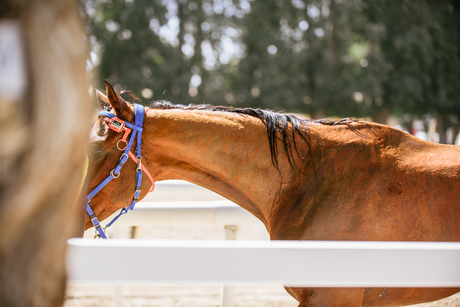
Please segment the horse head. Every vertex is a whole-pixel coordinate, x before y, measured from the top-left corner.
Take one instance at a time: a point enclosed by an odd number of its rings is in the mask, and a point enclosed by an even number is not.
[[[136,180],[138,164],[134,163],[136,148],[136,144],[133,144],[130,149],[133,159],[129,159],[127,154],[123,169],[115,174],[113,172],[122,155],[131,135],[135,131],[128,129],[116,131],[122,121],[128,123],[133,123],[135,116],[135,110],[134,105],[124,100],[120,95],[105,79],[107,96],[96,89],[97,100],[102,110],[113,115],[116,120],[122,120],[111,125],[107,116],[99,116],[98,120],[94,125],[90,132],[90,138],[88,154],[89,159],[88,176],[88,193],[92,192],[103,182],[107,179],[110,173],[114,177],[96,194],[90,198],[89,202],[92,210],[99,220],[103,220],[118,210],[126,207],[131,204],[136,188]],[[146,196],[152,183],[148,180],[142,180],[139,200]],[[85,226],[85,230],[93,226],[90,219],[89,215],[86,215]]]

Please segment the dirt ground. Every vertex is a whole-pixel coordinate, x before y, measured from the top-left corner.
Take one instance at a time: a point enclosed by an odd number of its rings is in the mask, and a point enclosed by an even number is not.
[[[213,284],[79,284],[68,284],[64,307],[176,307],[220,307],[220,301],[222,285]],[[238,284],[225,290],[233,301],[235,307],[294,307],[299,304],[286,292],[281,284],[277,285]],[[224,230],[222,226],[208,225],[187,226],[151,226],[137,229],[136,237],[140,239],[177,239],[206,240],[224,239]],[[158,184],[154,192],[148,195],[145,201],[194,201],[223,200],[220,196],[204,189],[180,182],[172,182],[168,184]],[[268,239],[268,235],[262,225],[248,225],[238,227],[238,240],[253,240]],[[443,300],[432,303],[413,305],[419,307],[460,307],[460,293]],[[113,238],[131,238],[133,228],[114,224],[107,235]],[[94,230],[88,230],[84,237],[91,239],[94,234]]]

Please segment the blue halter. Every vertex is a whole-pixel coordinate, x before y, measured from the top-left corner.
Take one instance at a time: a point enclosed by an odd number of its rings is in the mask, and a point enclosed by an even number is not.
[[[89,215],[92,222],[98,233],[96,236],[106,239],[108,238],[103,230],[109,227],[122,215],[133,209],[139,198],[141,190],[142,174],[141,138],[143,129],[144,111],[144,107],[138,104],[134,104],[135,116],[135,123],[133,124],[120,119],[111,113],[102,110],[98,115],[114,119],[109,125],[110,128],[116,131],[121,131],[124,125],[132,130],[132,131],[129,141],[127,142],[123,153],[114,169],[109,173],[111,174],[86,196],[87,202],[86,210]],[[103,229],[101,226],[96,216],[92,210],[89,204],[92,198],[106,186],[111,181],[119,176],[121,168],[123,167],[129,156],[130,151],[135,138],[137,132],[137,142],[136,155],[138,163],[136,170],[136,187],[132,203],[127,207],[123,208],[119,214],[108,224]]]

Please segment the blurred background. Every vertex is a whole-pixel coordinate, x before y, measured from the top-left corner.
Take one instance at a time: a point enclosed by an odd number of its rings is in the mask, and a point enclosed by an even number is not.
[[[119,89],[125,87],[139,96],[146,105],[155,100],[167,100],[180,104],[200,103],[265,108],[301,114],[314,118],[327,117],[358,117],[392,125],[430,141],[452,144],[458,142],[460,106],[460,2],[453,0],[430,1],[426,0],[387,1],[383,0],[100,0],[80,0],[80,10],[86,25],[90,55],[87,64],[88,75],[95,81],[94,87],[103,88],[99,80],[106,78]]]

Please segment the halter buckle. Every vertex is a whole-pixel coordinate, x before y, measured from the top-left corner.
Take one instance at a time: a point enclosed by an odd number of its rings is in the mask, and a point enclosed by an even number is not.
[[[140,187],[136,187],[136,189],[134,195],[133,200],[137,202],[139,199],[141,190]]]
[[[142,170],[142,162],[141,164],[142,157],[138,157],[137,160],[138,158],[138,162],[136,170],[137,172]]]
[[[117,166],[121,167],[120,168],[120,171],[121,169],[124,165],[125,164],[129,157],[130,156],[126,153],[123,153],[120,158],[118,164],[117,162]]]

